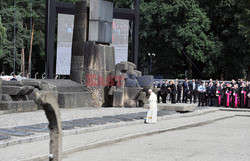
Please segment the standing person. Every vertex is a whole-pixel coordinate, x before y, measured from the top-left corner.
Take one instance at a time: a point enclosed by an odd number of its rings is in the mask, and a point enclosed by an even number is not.
[[[174,104],[176,103],[176,87],[173,80],[170,82],[171,98],[171,103]]]
[[[250,108],[250,82],[247,81],[246,86],[247,84],[247,93],[246,104],[246,108]]]
[[[221,104],[221,93],[219,87],[217,87],[215,91],[215,96],[214,105],[215,107],[219,107]]]
[[[193,99],[193,103],[196,103],[197,95],[197,91],[198,85],[196,83],[195,79],[193,79],[192,82],[189,83],[190,95],[190,103],[192,103],[192,99]]]
[[[177,86],[177,103],[181,103],[181,99],[182,85],[180,81]]]
[[[219,89],[221,98],[221,102],[220,106],[224,106],[224,100],[225,90],[223,82],[221,85],[220,83],[220,88]]]
[[[247,95],[247,101],[246,108],[250,108],[250,82],[248,82]]]
[[[165,86],[164,90],[165,94],[165,98],[166,102],[165,103],[167,102],[168,96],[170,93],[169,87],[169,83],[166,79],[165,84]]]
[[[157,92],[157,102],[160,103],[160,96],[162,99],[162,95],[161,92],[162,94],[161,90],[162,82],[161,81],[157,84],[157,88],[161,89]]]
[[[165,88],[166,86],[164,82],[163,83],[160,90],[161,93],[162,103],[166,103],[166,95]]]
[[[204,101],[205,101],[205,106],[208,106],[209,104],[209,98],[210,94],[209,85],[208,83],[205,83],[205,87],[206,89]]]
[[[200,107],[201,103],[203,108],[204,106],[204,100],[206,91],[206,87],[204,86],[204,82],[201,82],[201,84],[198,88],[198,92],[199,100],[198,107]]]
[[[238,106],[238,99],[239,93],[238,84],[234,84],[234,87],[231,88],[232,93],[231,91],[232,102],[232,106],[231,104],[232,108],[237,108]]]
[[[226,107],[229,107],[230,105],[230,99],[231,89],[228,83],[227,82],[226,86],[224,98],[224,102],[226,103],[224,103]]]
[[[240,92],[240,107],[243,108],[245,107],[246,101],[246,88],[244,82],[241,83]]]
[[[184,80],[182,87],[183,85],[183,94],[182,103],[185,103],[183,102],[187,103],[187,99],[189,90],[188,80],[189,79],[185,78],[185,82]]]
[[[149,95],[150,95],[148,100],[149,102],[149,111],[148,109],[146,121],[145,123],[150,123],[148,124],[156,123],[157,121],[157,98],[154,92],[153,93],[151,89],[148,90]]]
[[[211,82],[209,88],[209,106],[213,106],[214,104],[215,90],[216,90],[214,84],[213,86],[213,82]]]

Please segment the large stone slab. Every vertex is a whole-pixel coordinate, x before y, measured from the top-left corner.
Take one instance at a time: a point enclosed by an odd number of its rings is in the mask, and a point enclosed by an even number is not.
[[[91,92],[60,92],[58,95],[58,101],[60,108],[74,108],[87,107],[91,107],[92,105],[92,96]]]
[[[138,82],[140,85],[140,86],[145,88],[152,89],[154,84],[153,85],[154,81],[154,76],[138,76],[137,78]]]
[[[158,103],[157,106],[158,110],[172,111],[183,112],[190,112],[195,110],[196,109],[196,105],[194,104],[180,104],[182,103],[172,104]],[[145,108],[149,108],[149,104],[147,104],[146,103]]]
[[[11,110],[13,112],[26,112],[33,111],[37,110],[37,106],[34,101],[2,101],[0,104],[0,110]]]
[[[24,85],[22,81],[3,81],[2,84],[4,86],[23,86]]]
[[[54,91],[55,90],[59,92],[83,92],[85,91],[85,87],[82,85],[71,80],[66,79],[62,80],[63,79],[59,80],[44,80],[44,82],[50,85],[52,85],[56,88],[51,91]]]
[[[23,85],[28,86],[32,86],[41,90],[42,88],[42,82],[39,80],[35,80],[26,79],[22,80]]]

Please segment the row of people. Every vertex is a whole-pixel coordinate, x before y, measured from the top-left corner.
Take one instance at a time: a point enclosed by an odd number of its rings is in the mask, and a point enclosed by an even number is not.
[[[167,103],[168,94],[172,104],[173,103],[181,103],[181,94],[182,96],[182,103],[187,103],[188,99],[190,100],[190,103],[196,103],[198,97],[198,106],[217,106],[233,107],[250,108],[250,82],[244,83],[241,79],[237,82],[233,80],[231,83],[228,83],[216,81],[215,82],[211,79],[207,82],[197,81],[193,80],[189,82],[186,78],[184,82],[179,82],[175,87],[174,81],[170,81],[160,82],[157,84],[157,88],[161,88],[160,89],[157,94],[158,103],[160,103],[160,96],[162,99],[162,103]],[[177,102],[176,99],[176,94],[177,96]]]

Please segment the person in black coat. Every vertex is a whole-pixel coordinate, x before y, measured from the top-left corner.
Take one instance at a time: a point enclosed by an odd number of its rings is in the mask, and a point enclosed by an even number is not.
[[[216,89],[214,85],[213,86],[213,82],[211,82],[209,86],[209,106],[213,106],[214,105],[214,101]]]
[[[176,87],[173,80],[172,82],[171,80],[170,84],[169,89],[171,92],[171,103],[174,104],[176,103]]]
[[[197,97],[197,90],[198,86],[194,78],[192,81],[192,82],[189,83],[189,87],[190,95],[189,93],[190,97],[190,102],[191,104],[193,99],[193,103],[196,103]]]
[[[181,96],[182,88],[182,84],[180,81],[177,86],[177,103],[181,103]]]
[[[246,103],[246,95],[247,89],[244,83],[244,82],[241,83],[240,92],[240,107],[243,108],[245,107]]]
[[[182,103],[185,103],[183,102],[187,103],[187,99],[189,90],[188,80],[186,77],[185,80],[182,85],[183,87],[183,94]]]
[[[246,108],[250,108],[250,82],[247,81],[246,86],[247,84],[246,90],[247,88],[247,93],[246,104]]]
[[[162,103],[166,103],[166,90],[165,92],[166,85],[167,84],[163,83],[160,90],[161,93]]]

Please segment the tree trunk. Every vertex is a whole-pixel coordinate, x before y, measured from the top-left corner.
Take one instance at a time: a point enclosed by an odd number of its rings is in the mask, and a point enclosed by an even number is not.
[[[22,48],[21,59],[21,69],[22,75],[24,78],[25,74],[25,59],[24,48]]]
[[[188,79],[192,79],[192,65],[190,61],[188,61]]]
[[[33,23],[32,31],[31,38],[30,47],[29,60],[29,65],[28,69],[30,74],[30,79],[31,77],[31,62],[32,48],[33,39],[34,29],[34,25],[36,24]]]

